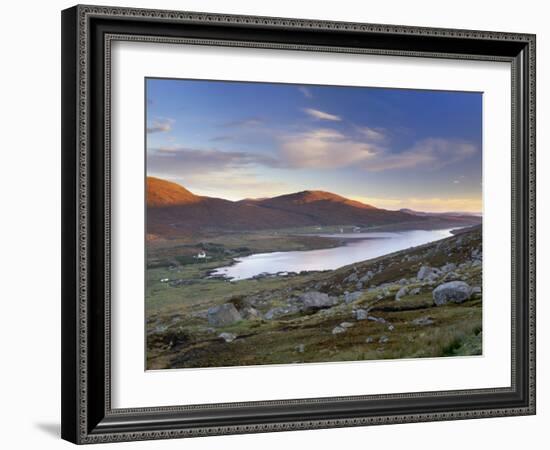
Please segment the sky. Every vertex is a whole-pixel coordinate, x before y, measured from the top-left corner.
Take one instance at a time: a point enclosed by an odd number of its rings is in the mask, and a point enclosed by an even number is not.
[[[482,93],[355,87],[147,78],[146,83],[146,131],[147,174],[177,182],[195,194],[235,200],[270,197],[306,190],[324,190],[387,209],[408,208],[432,212],[455,211],[482,212]]]

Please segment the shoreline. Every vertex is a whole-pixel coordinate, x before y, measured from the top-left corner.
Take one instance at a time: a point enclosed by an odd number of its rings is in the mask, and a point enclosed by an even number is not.
[[[389,256],[397,253],[414,249],[453,237],[459,228],[440,228],[442,229],[426,230],[413,229],[400,231],[403,233],[407,231],[429,231],[448,230],[450,235],[421,244],[403,248],[395,251],[376,256],[370,257],[329,269],[307,270],[295,271],[297,270],[278,270],[275,272],[263,271],[249,277],[235,279],[235,277],[230,277],[222,273],[215,273],[221,269],[228,269],[236,265],[244,259],[253,256],[259,256],[270,255],[274,253],[305,253],[318,250],[322,250],[344,248],[350,243],[355,243],[359,241],[371,240],[392,239],[392,237],[383,237],[361,236],[359,234],[366,234],[372,232],[360,233],[355,237],[343,237],[341,238],[337,235],[316,235],[330,240],[337,241],[342,245],[336,246],[330,246],[323,248],[319,248],[304,250],[280,251],[255,253],[234,258],[227,264],[209,270],[206,275],[206,279],[218,279],[234,283],[239,281],[263,279],[264,278],[278,278],[280,273],[298,275],[323,272],[338,270],[349,265],[372,260]],[[463,227],[469,230],[474,229],[475,227]]]

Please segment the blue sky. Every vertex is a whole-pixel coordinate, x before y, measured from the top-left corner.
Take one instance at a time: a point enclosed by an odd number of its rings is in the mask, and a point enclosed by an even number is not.
[[[324,190],[389,209],[410,208],[428,211],[481,211],[482,111],[482,93],[477,93],[329,86],[187,80],[146,79],[147,125],[147,174],[178,182],[194,193],[233,200],[267,197],[305,190]]]

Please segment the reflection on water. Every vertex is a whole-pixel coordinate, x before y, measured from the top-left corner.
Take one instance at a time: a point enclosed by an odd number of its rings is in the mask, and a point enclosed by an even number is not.
[[[295,272],[321,270],[332,270],[356,262],[362,261],[441,239],[451,236],[450,229],[442,230],[415,230],[399,232],[376,232],[341,234],[323,234],[319,236],[339,238],[351,238],[355,240],[339,247],[319,250],[279,252],[255,254],[237,259],[234,265],[216,269],[211,275],[224,276],[233,280],[240,280],[250,278],[263,273]]]

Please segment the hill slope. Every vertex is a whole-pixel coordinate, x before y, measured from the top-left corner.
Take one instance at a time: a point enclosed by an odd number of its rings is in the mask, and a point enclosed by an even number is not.
[[[246,281],[231,283],[207,277],[206,263],[201,282],[193,284],[169,284],[156,281],[175,273],[157,268],[151,278],[155,284],[147,301],[151,306],[155,296],[163,295],[170,300],[170,308],[151,307],[147,322],[147,367],[151,369],[297,363],[478,355],[482,354],[482,260],[483,256],[481,226],[463,234],[328,271],[267,277],[252,282]],[[455,302],[435,304],[434,290],[448,282],[466,283],[469,288],[468,298]],[[211,307],[228,305],[238,314],[236,322],[211,325],[208,312]],[[189,273],[192,278],[198,276],[195,264]],[[311,298],[317,299],[320,303],[305,303]],[[229,343],[221,332],[233,337]]]
[[[195,195],[180,185],[169,181],[153,177],[147,177],[147,207],[166,207],[171,206],[186,205],[201,202],[201,197]]]

